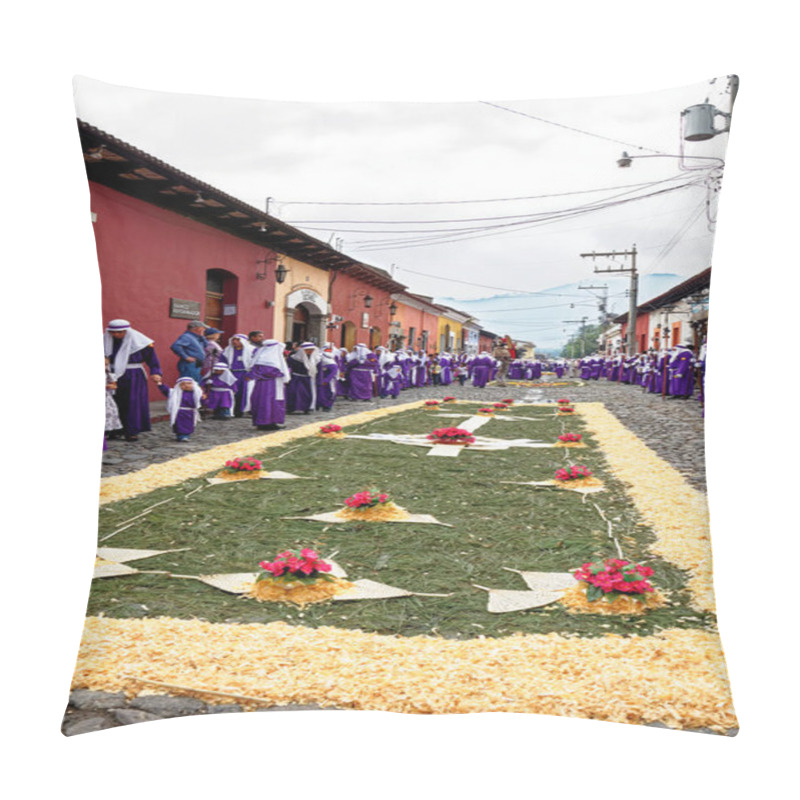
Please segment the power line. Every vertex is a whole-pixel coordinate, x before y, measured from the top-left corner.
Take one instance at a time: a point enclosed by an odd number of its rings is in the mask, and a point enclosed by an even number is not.
[[[457,242],[506,234],[554,223],[577,216],[611,208],[697,185],[693,180],[684,184],[648,194],[595,206],[557,212],[548,217],[527,222],[507,223],[502,225],[482,226],[473,230],[455,231],[445,234],[434,234],[413,239],[389,240],[366,240],[356,243],[355,250],[365,252],[407,249]]]
[[[461,200],[426,201],[281,201],[278,206],[298,205],[345,206],[372,207],[397,206],[424,206],[474,204],[508,202],[537,199],[543,199],[593,193],[628,188],[635,188],[652,184],[652,181],[633,184],[625,184],[617,186],[580,190],[558,193],[551,193],[539,195],[497,198]],[[679,175],[674,178],[683,176]]]
[[[650,152],[663,155],[661,151],[656,150],[598,134],[549,120],[524,112],[494,103],[486,101],[477,101],[483,104],[518,115],[551,125],[596,138],[620,144],[640,150],[646,150]]]

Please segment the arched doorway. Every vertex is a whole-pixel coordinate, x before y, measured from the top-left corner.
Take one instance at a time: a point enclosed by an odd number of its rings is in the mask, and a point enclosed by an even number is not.
[[[342,324],[341,335],[341,346],[348,350],[352,350],[356,343],[356,327],[354,323],[347,321]]]
[[[297,306],[294,310],[290,341],[300,343],[306,342],[308,338],[309,312],[302,304]]]
[[[234,274],[222,269],[211,269],[206,271],[206,298],[204,320],[207,324],[223,331],[225,340],[236,333],[237,319],[237,301],[238,279]]]
[[[328,319],[327,310],[327,303],[321,295],[309,288],[298,288],[286,296],[284,311],[285,318],[284,335],[285,339],[292,341],[311,341],[321,345],[326,340]]]

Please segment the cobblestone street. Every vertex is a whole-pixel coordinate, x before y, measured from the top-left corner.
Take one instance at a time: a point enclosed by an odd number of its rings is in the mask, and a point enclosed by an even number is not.
[[[644,392],[638,387],[601,380],[587,382],[582,385],[548,388],[512,386],[477,389],[470,385],[413,389],[402,392],[398,399],[376,399],[367,402],[338,399],[332,412],[287,415],[285,428],[293,428],[313,422],[325,423],[339,416],[385,406],[450,395],[459,399],[492,402],[509,396],[518,401],[525,399],[555,401],[563,395],[576,402],[602,402],[626,426],[683,475],[697,489],[705,491],[703,424],[700,407],[696,399],[665,398]],[[188,442],[176,443],[168,421],[154,422],[152,432],[141,434],[139,442],[111,441],[103,458],[102,477],[125,473],[187,454],[266,433],[255,429],[249,417],[224,421],[204,419]],[[154,414],[160,408],[154,405]]]

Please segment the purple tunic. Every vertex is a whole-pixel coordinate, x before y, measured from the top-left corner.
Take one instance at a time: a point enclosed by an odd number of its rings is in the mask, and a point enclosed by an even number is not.
[[[247,369],[244,364],[243,359],[244,350],[237,350],[234,348],[232,360],[233,364],[228,365],[237,382],[232,386],[235,396],[235,409],[237,413],[241,412],[242,407],[244,403],[246,387],[247,383],[245,377],[247,373]]]
[[[452,359],[449,355],[440,356],[439,363],[441,367],[440,384],[446,386],[451,384],[453,379]]]
[[[347,372],[349,385],[348,396],[350,400],[370,400],[373,395],[373,379],[377,374],[376,366],[368,362],[360,363],[355,360],[348,363],[348,368]]]
[[[141,432],[151,430],[147,379],[144,364],[149,366],[151,374],[163,374],[153,345],[149,345],[130,355],[125,373],[117,378],[117,388],[114,394],[114,399],[117,404],[125,436],[134,436]],[[112,364],[122,341],[115,339],[110,359]]]
[[[291,380],[286,389],[286,408],[287,412],[299,411],[306,412],[314,410],[315,401],[314,392],[312,388],[312,379],[305,365],[293,358],[289,358],[288,363],[291,374]]]
[[[213,411],[219,409],[232,409],[234,406],[235,395],[233,387],[224,382],[217,376],[211,375],[202,383],[207,392],[207,398],[205,402],[206,408]]]
[[[495,366],[494,359],[488,356],[479,356],[472,360],[472,378],[473,386],[477,388],[484,388],[491,376],[492,371]]]
[[[250,401],[250,407],[252,414],[252,421],[254,426],[281,424],[285,422],[286,406],[285,400],[276,400],[276,378],[283,377],[281,370],[275,367],[260,365],[255,365],[250,371],[249,376],[254,384]]]
[[[181,391],[180,409],[177,414],[172,429],[176,436],[189,436],[195,431],[195,400],[193,391],[183,391],[176,388],[170,390],[165,384],[161,384],[158,389],[168,398],[172,391]]]
[[[318,409],[322,409],[329,410],[333,405],[337,396],[337,390],[339,382],[337,378],[339,371],[338,364],[333,362],[319,362],[317,369],[316,381],[317,383],[317,396],[316,405]]]
[[[669,367],[669,393],[674,396],[678,396],[682,397],[689,396],[693,393],[694,385],[693,362],[693,354],[688,350],[681,350],[671,359]]]

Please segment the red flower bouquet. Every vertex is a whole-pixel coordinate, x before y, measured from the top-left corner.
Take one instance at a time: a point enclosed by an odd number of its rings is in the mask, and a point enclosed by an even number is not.
[[[554,477],[556,481],[565,482],[576,480],[585,479],[591,477],[593,473],[585,466],[576,465],[574,466],[558,469],[555,473]]]
[[[236,458],[225,462],[225,471],[231,473],[243,473],[259,471],[262,469],[262,463],[260,460],[253,458]]]
[[[319,579],[328,579],[332,576],[327,575],[332,569],[331,565],[321,559],[315,551],[309,548],[305,548],[299,551],[288,550],[278,554],[273,561],[263,561],[258,564],[263,571],[256,580],[279,580],[283,582],[296,581],[310,583]]]
[[[425,406],[431,408],[435,407],[439,405],[441,401],[432,399],[428,400],[426,400],[424,404]]]
[[[317,435],[323,438],[344,438],[345,435],[341,426],[331,423],[320,427]]]
[[[561,405],[558,409],[559,414],[571,414],[574,412],[574,408],[570,406]]]
[[[458,428],[442,428],[440,429],[435,429],[432,433],[427,435],[428,439],[440,444],[468,445],[475,442],[475,438],[469,431]]]
[[[582,434],[570,433],[565,433],[557,437],[560,442],[565,443],[579,443],[582,438]]]
[[[489,407],[478,408],[478,415],[489,416],[495,414],[495,408]]]
[[[568,399],[564,398],[556,400],[558,401],[556,402],[561,405],[568,405],[571,401]]]
[[[509,406],[513,404],[514,402],[514,400],[509,398],[510,399],[505,399],[501,400],[502,403],[507,405]]]
[[[351,587],[351,583],[329,574],[333,566],[326,562],[311,548],[304,548],[299,551],[289,550],[280,553],[271,561],[263,561],[258,564],[263,571],[257,576],[249,595],[260,601],[282,602],[302,606],[307,604],[325,601]]]
[[[610,558],[598,563],[588,562],[583,564],[574,574],[576,580],[587,583],[586,597],[589,602],[604,599],[611,602],[621,595],[641,595],[654,592],[654,587],[646,580],[654,574],[653,569],[647,566],[637,565],[627,561],[614,558]]]
[[[389,502],[389,495],[385,493],[380,493],[367,490],[355,494],[345,500],[345,504],[349,509],[357,511],[364,511]]]
[[[499,410],[504,410],[508,408],[508,405],[503,402],[499,403],[495,403],[493,404],[493,408]]]
[[[456,398],[452,396],[448,396],[443,398],[443,402],[452,402],[456,400]]]

